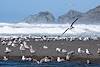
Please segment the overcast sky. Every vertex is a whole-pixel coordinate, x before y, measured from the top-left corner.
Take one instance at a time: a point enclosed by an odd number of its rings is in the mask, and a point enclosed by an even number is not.
[[[78,11],[85,12],[92,8],[96,7],[96,6],[100,5],[100,0],[0,0],[0,21],[9,21],[14,20],[12,21],[16,20],[19,20],[24,19],[22,18],[29,16],[27,15],[35,14],[41,11],[48,11],[54,14],[54,16],[58,17],[58,16],[66,13],[71,9],[73,9]]]

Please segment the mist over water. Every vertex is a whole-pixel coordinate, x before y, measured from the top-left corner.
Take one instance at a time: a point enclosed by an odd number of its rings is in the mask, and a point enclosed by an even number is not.
[[[48,35],[59,35],[63,33],[69,26],[70,28],[70,24],[35,24],[21,23],[14,23],[16,24],[12,23],[0,23],[0,34],[33,34]],[[72,29],[67,31],[64,35],[78,35],[76,36],[84,34],[85,37],[85,35],[89,35],[93,36],[94,35],[99,36],[100,34],[99,35],[100,31],[100,25],[96,25],[88,24],[90,25],[82,24],[77,24],[73,25],[75,27]]]

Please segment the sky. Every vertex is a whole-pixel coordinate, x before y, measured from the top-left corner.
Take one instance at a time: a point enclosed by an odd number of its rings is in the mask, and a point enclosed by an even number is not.
[[[0,0],[0,21],[13,21],[20,20],[30,15],[35,14],[36,14],[41,11],[48,11],[52,13],[55,17],[57,17],[66,13],[71,9],[83,12],[89,11],[87,10],[94,8],[99,5],[100,5],[100,0]]]

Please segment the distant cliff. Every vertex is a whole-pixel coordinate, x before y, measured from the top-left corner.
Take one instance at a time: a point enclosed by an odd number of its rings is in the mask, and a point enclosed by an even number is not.
[[[82,17],[78,20],[78,24],[79,23],[92,24],[100,24],[100,6],[99,6],[95,8],[90,10],[83,15],[83,17]]]
[[[38,14],[32,15],[29,16],[24,19],[25,22],[28,23],[54,23],[55,22],[55,18],[54,17],[50,12],[46,11],[47,12],[39,12]]]
[[[82,17],[83,13],[73,10],[70,10],[69,12],[63,15],[58,17],[58,22],[61,23],[69,23],[73,22],[76,18],[78,18]]]
[[[100,24],[100,6],[96,6],[98,7],[91,9],[88,11],[84,13],[74,10],[71,10],[66,13],[66,14],[59,16],[57,20],[55,18],[52,13],[48,12],[49,11],[41,12],[40,12],[34,15],[31,15],[25,18],[24,21],[24,22],[29,23],[55,23],[56,20],[56,23],[64,24],[67,23],[72,23],[76,18],[80,18],[79,19],[76,23],[89,24]]]
[[[76,11],[72,10],[68,12],[68,13],[63,15],[58,18],[58,22],[61,23],[70,23],[76,19],[76,18],[80,18],[79,19],[76,23],[89,24],[100,24],[100,6],[95,7],[97,8],[91,9],[85,13],[83,13]]]

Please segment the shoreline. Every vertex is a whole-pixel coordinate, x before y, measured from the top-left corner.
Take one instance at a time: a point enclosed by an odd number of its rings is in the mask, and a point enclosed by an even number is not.
[[[100,64],[100,58],[93,58],[89,57],[91,58],[87,57],[88,58],[82,57],[73,56],[69,59],[71,60],[66,60],[66,57],[59,57],[65,60],[60,62],[75,62],[86,63],[87,65],[87,60],[91,61],[90,62],[89,64],[96,64],[94,63],[99,64]],[[20,58],[22,58],[22,56],[5,56],[10,59],[9,60],[13,61],[24,61]],[[35,60],[39,61],[45,57],[46,56],[26,56],[24,57],[29,57],[33,59],[37,59]],[[57,56],[55,57],[56,56],[52,56],[52,58],[50,62],[55,61],[57,61]],[[0,56],[0,60],[2,60],[3,62],[3,56]],[[34,60],[32,60],[30,61],[34,62]],[[24,60],[27,61],[29,62],[29,60]],[[8,60],[4,60],[4,61],[8,61]],[[48,57],[50,58],[49,55]]]

